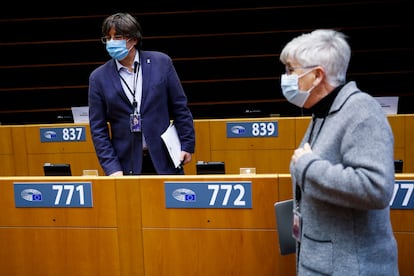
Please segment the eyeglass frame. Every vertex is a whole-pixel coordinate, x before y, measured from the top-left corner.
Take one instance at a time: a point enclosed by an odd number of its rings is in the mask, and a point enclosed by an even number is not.
[[[125,35],[116,35],[114,36],[105,36],[101,37],[101,41],[104,45],[105,43],[106,45],[107,41],[112,40],[122,40],[126,39],[125,40],[129,39],[129,36]]]
[[[294,71],[298,69],[309,69],[314,68],[320,66],[318,65],[311,65],[309,66],[297,66],[295,67],[285,66],[285,72],[286,74],[290,74]]]

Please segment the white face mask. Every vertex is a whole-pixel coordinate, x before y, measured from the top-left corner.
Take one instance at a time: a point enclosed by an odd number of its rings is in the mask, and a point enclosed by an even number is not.
[[[312,71],[313,70],[310,70],[300,75],[292,74],[283,74],[281,77],[281,86],[282,92],[286,99],[291,103],[299,107],[303,107],[310,94],[310,93],[314,88],[316,86],[312,86],[309,90],[305,91],[300,90],[298,82],[299,78],[300,78],[305,75]]]

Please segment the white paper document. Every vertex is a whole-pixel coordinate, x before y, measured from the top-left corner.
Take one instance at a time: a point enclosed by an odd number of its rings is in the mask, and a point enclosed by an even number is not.
[[[174,163],[175,167],[177,168],[182,165],[181,164],[180,156],[181,154],[181,144],[174,124],[170,124],[170,125],[167,129],[161,136],[167,148],[171,158]]]
[[[87,106],[83,106],[79,107],[71,107],[74,123],[89,123],[89,107]]]
[[[391,97],[375,97],[376,99],[380,104],[386,114],[397,114],[398,112],[398,101],[399,97],[393,96]]]

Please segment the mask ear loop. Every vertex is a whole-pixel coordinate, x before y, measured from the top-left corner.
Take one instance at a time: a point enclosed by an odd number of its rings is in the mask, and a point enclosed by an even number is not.
[[[135,45],[132,45],[128,50],[129,53],[131,49],[135,47]],[[126,40],[126,44],[127,43],[132,39],[130,38]]]
[[[316,68],[320,66],[317,66],[313,68],[299,75],[298,74],[298,79],[313,71]],[[306,93],[311,94],[312,90],[318,85],[316,84],[312,84],[311,89],[310,87],[307,91],[306,89]]]

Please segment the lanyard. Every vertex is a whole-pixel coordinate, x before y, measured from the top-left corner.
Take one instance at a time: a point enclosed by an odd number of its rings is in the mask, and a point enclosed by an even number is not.
[[[309,134],[307,142],[308,142],[311,148],[317,139],[323,127],[326,120],[326,117],[324,117],[320,126],[317,133],[316,133],[314,138],[311,136],[313,136],[313,132],[316,124],[316,117],[313,117],[312,121],[312,125],[311,130]]]
[[[317,139],[323,127],[326,120],[326,117],[324,117],[320,126],[314,138],[312,137],[316,123],[316,117],[314,117],[313,116],[311,129],[307,140],[307,142],[310,144],[311,148]],[[300,188],[297,183],[295,186],[295,190],[296,206],[297,211],[299,211],[299,205],[301,198],[301,192]]]
[[[139,72],[140,64],[138,61],[134,62],[134,77],[133,84],[133,88],[132,90],[126,81],[121,75],[119,71],[118,72],[119,75],[121,79],[125,85],[132,96],[133,100],[132,104],[133,104],[135,114],[136,113],[138,113],[138,104],[136,100],[136,91],[137,77]]]

